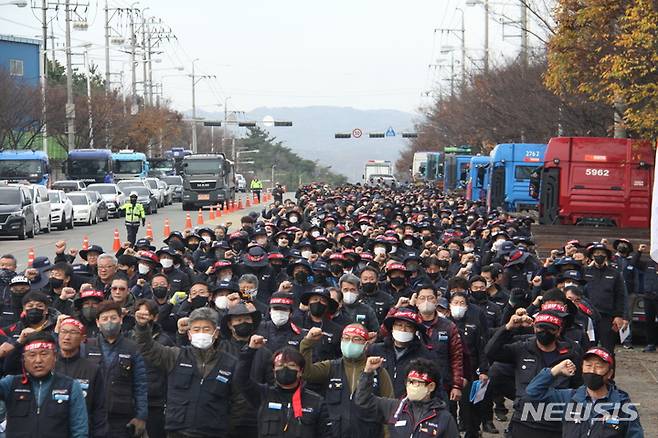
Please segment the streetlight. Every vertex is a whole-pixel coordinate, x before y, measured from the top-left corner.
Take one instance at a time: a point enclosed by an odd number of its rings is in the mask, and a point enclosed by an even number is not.
[[[202,75],[197,78],[195,75],[195,64],[199,59],[198,57],[192,61],[192,71],[191,75],[192,83],[192,112],[193,110],[192,119],[192,152],[197,154],[197,142],[196,119],[196,105],[195,88],[197,83],[201,80],[205,78],[214,78],[214,75]]]
[[[16,0],[12,1],[0,3],[0,6],[16,6],[20,8],[23,8],[27,6],[28,2],[24,0]]]
[[[466,7],[471,7],[483,4],[485,14],[484,15],[485,19],[484,24],[484,69],[485,75],[488,74],[489,68],[489,0],[466,0]]]

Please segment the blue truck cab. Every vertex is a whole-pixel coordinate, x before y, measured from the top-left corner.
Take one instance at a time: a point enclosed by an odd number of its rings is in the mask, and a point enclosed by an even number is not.
[[[531,173],[543,164],[546,144],[498,144],[491,153],[491,185],[488,205],[489,209],[501,208],[506,211],[516,211],[532,209],[537,206],[538,201],[530,196],[529,192],[530,178]]]
[[[64,171],[67,179],[83,181],[87,183],[93,183],[114,182],[113,171],[112,152],[108,149],[76,149],[69,152],[67,159],[64,164]]]
[[[148,176],[149,168],[149,164],[145,154],[140,152],[136,152],[130,149],[126,149],[112,154],[114,172],[114,176],[117,181],[126,179],[145,178]]]
[[[467,192],[469,200],[476,201],[486,201],[490,183],[491,169],[491,160],[490,156],[483,156],[479,155],[471,157],[469,173],[469,184],[470,190]]]
[[[444,191],[446,192],[464,188],[465,190],[469,175],[470,162],[472,157],[471,155],[458,155],[449,153],[445,155],[444,168],[445,172],[444,181]]]
[[[0,153],[0,180],[16,183],[27,181],[33,184],[48,186],[50,181],[50,174],[51,170],[47,154],[42,151],[22,150],[2,150]]]

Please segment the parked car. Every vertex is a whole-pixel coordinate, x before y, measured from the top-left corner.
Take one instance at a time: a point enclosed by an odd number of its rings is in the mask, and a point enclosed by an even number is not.
[[[73,204],[64,191],[60,190],[51,190],[48,192],[51,205],[51,225],[56,226],[58,230],[72,229],[74,226],[74,221]]]
[[[108,209],[109,214],[113,217],[120,217],[124,212],[119,208],[127,201],[127,197],[120,189],[117,184],[107,183],[96,183],[88,186],[84,191],[96,191],[100,193],[103,198]]]
[[[247,188],[247,184],[246,180],[242,174],[235,174],[236,186],[236,191],[239,192],[245,193]]]
[[[173,204],[173,189],[168,186],[168,184],[160,179],[158,179],[157,183],[159,188],[163,191],[164,197],[164,201],[165,205],[169,205]]]
[[[0,235],[16,235],[20,240],[24,240],[28,237],[33,238],[35,234],[35,217],[31,194],[29,187],[20,185],[0,185]]]
[[[167,183],[172,192],[172,201],[182,201],[183,181],[182,177],[178,175],[174,175],[172,176],[167,176],[160,178],[166,183]]]
[[[165,195],[164,191],[158,184],[159,179],[150,177],[145,179],[146,182],[156,198],[158,202],[158,207],[165,207]]]
[[[83,190],[86,186],[83,181],[73,180],[63,180],[54,182],[51,186],[51,190],[61,190],[67,193],[74,191],[79,191]]]
[[[97,208],[97,203],[93,201],[89,193],[84,191],[79,191],[66,194],[72,202],[74,211],[74,222],[90,225],[98,223]]]
[[[97,203],[97,217],[99,221],[108,221],[109,217],[109,212],[108,207],[102,195],[98,191],[90,190],[85,190],[90,196],[93,202]]]
[[[142,204],[147,215],[153,214],[157,213],[158,203],[156,198],[150,189],[143,187],[130,187],[128,194],[136,192],[138,196],[138,202]]]
[[[35,222],[36,226],[35,229],[37,232],[42,232],[49,233],[51,226],[51,205],[49,199],[48,190],[45,186],[34,184],[29,186],[30,188],[35,215]]]
[[[118,181],[117,185],[122,192],[128,196],[129,192],[130,192],[129,188],[136,187],[141,187],[150,188],[147,182],[143,179],[131,179],[127,180]]]

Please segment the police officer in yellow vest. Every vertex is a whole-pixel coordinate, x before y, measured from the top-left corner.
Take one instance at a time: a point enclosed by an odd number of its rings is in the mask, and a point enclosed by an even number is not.
[[[263,183],[256,177],[253,178],[250,184],[250,188],[252,192],[256,194],[258,201],[259,202],[260,202],[261,196],[261,192],[263,188]]]
[[[138,196],[137,192],[130,192],[129,201],[119,208],[125,210],[125,223],[127,231],[127,239],[133,246],[135,243],[137,234],[140,224],[145,225],[145,211],[143,205],[137,202]]]

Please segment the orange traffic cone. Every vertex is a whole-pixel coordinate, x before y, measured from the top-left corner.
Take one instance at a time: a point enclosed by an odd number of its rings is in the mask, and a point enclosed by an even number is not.
[[[114,231],[113,250],[115,253],[119,251],[121,247],[121,244],[119,232],[117,228],[116,227]]]
[[[238,202],[237,210],[239,210],[243,209],[242,202],[241,198]]]
[[[163,234],[166,239],[171,233],[170,225],[168,217],[167,219],[166,217],[164,225],[164,229]]]
[[[214,221],[215,219],[214,208],[211,204],[209,212],[209,216],[208,220],[210,221]]]
[[[228,211],[229,213],[234,211],[234,202],[235,201],[231,200],[229,201],[228,202]]]
[[[204,223],[202,208],[199,208],[198,213],[197,221],[197,225],[203,225]]]
[[[187,229],[191,229],[193,225],[192,226],[192,221],[190,213],[189,212],[186,214],[186,218],[185,227]]]
[[[30,248],[28,254],[28,259],[27,263],[28,267],[32,267],[34,259],[35,259],[35,253],[34,248]]]
[[[87,250],[89,247],[89,240],[88,236],[85,235],[83,238],[82,247],[83,250]]]
[[[151,222],[149,222],[151,221],[147,222],[146,233],[146,238],[147,238],[152,241],[154,240],[154,237]]]
[[[216,216],[215,214],[216,219],[219,219],[221,216],[221,212],[222,210],[220,205],[218,204],[216,208]]]

